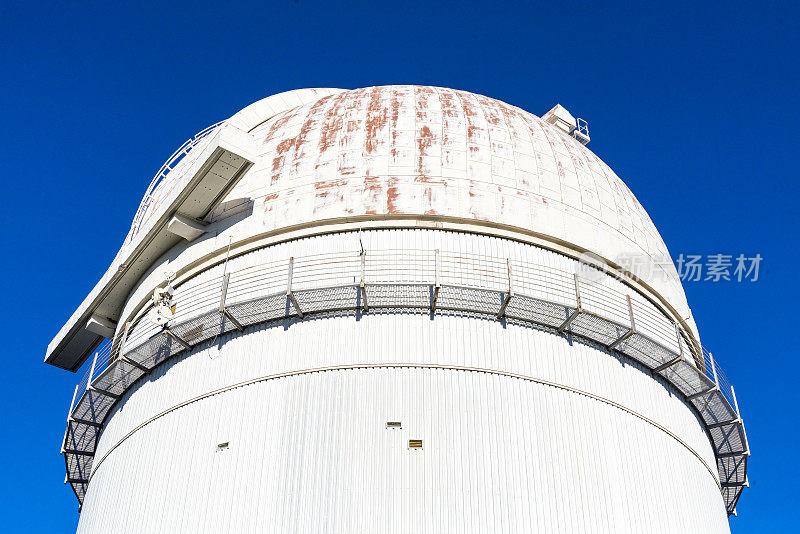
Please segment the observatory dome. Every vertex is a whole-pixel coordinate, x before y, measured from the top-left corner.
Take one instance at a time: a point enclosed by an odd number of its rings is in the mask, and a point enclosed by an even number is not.
[[[45,361],[69,370],[86,369],[73,394],[63,445],[67,480],[84,507],[79,532],[320,531],[442,532],[441,524],[460,532],[587,531],[729,532],[725,514],[733,514],[746,480],[749,447],[733,389],[697,335],[679,278],[658,230],[632,192],[604,162],[585,147],[589,133],[559,105],[542,118],[497,100],[459,90],[422,86],[385,86],[352,90],[305,89],[269,96],[195,135],[168,158],[147,189],[127,237],[111,266],[50,344]]]
[[[433,215],[438,221],[505,229],[575,253],[589,251],[618,266],[631,258],[651,264],[649,270],[636,273],[684,319],[689,313],[684,294],[665,244],[644,208],[623,181],[594,153],[552,125],[526,111],[491,98],[459,90],[424,86],[384,86],[352,90],[306,89],[275,95],[245,108],[227,121],[254,136],[260,150],[255,166],[228,196],[228,200],[250,199],[254,205],[250,223],[253,233],[270,232],[324,220],[404,220]],[[213,217],[222,218],[236,202],[221,205]]]

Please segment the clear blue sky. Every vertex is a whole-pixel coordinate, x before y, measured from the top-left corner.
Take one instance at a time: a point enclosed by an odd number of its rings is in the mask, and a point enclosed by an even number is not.
[[[800,444],[797,421],[799,361],[796,346],[798,192],[798,4],[670,2],[660,9],[648,4],[633,10],[607,2],[486,3],[370,2],[323,6],[301,0],[234,5],[218,1],[205,8],[168,1],[125,8],[114,2],[80,6],[42,2],[0,3],[0,92],[3,126],[0,132],[4,207],[0,212],[5,240],[1,270],[5,376],[2,392],[6,421],[0,425],[5,456],[0,496],[6,528],[35,532],[73,532],[78,518],[76,501],[64,481],[63,460],[58,454],[75,375],[42,364],[46,345],[107,267],[122,241],[149,179],[172,150],[194,132],[269,94],[301,87],[355,87],[396,83],[441,85],[486,94],[541,115],[558,101],[590,122],[593,150],[625,180],[651,215],[673,254],[760,254],[765,258],[757,283],[692,283],[685,287],[704,341],[723,364],[737,391],[753,452],[748,489],[731,524],[734,532],[781,532],[796,527],[798,475],[791,466]]]

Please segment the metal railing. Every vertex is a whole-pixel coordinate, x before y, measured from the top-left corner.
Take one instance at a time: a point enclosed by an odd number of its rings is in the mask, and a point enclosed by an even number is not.
[[[68,479],[81,502],[91,474],[92,460],[102,424],[114,403],[136,380],[167,359],[214,337],[255,324],[325,312],[413,310],[426,313],[459,312],[540,325],[562,333],[579,336],[631,357],[673,385],[695,407],[705,426],[715,451],[722,491],[729,514],[733,512],[743,487],[747,485],[746,470],[749,451],[733,388],[711,354],[694,342],[693,336],[680,324],[673,322],[652,303],[638,293],[626,294],[599,281],[586,280],[571,272],[519,260],[455,252],[404,249],[320,254],[275,260],[229,272],[226,262],[223,275],[210,279],[194,278],[177,287],[174,296],[175,314],[165,327],[150,321],[148,309],[123,327],[114,339],[103,343],[76,387],[63,446]]]
[[[186,141],[169,157],[157,172],[151,181],[139,206],[133,220],[126,242],[129,241],[137,234],[143,223],[145,216],[155,197],[156,190],[166,181],[167,177],[190,152],[198,145],[200,141],[208,136],[215,131],[218,126],[225,121],[221,121],[202,130]]]

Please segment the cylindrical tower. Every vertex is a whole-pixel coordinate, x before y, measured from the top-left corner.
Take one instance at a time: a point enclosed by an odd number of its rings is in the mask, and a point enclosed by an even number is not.
[[[304,89],[267,97],[187,141],[163,166],[148,189],[130,231],[112,266],[48,347],[47,362],[72,370],[86,368],[71,404],[63,447],[68,479],[82,505],[79,532],[591,532],[725,532],[746,479],[747,441],[733,391],[711,355],[702,348],[676,271],[650,218],[624,183],[589,149],[586,125],[558,106],[542,118],[479,94],[433,87],[389,86],[354,90]]]

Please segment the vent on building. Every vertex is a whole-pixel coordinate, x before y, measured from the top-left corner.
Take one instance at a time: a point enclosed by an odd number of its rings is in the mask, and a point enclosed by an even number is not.
[[[421,449],[423,448],[423,444],[422,440],[414,439],[410,440],[409,441],[408,448],[411,449]]]
[[[553,125],[574,138],[583,145],[587,145],[590,140],[588,129],[588,124],[584,119],[576,118],[567,110],[559,104],[542,116],[542,120]]]
[[[402,427],[402,423],[398,421],[390,421],[386,423],[386,428],[389,429],[401,429]]]

